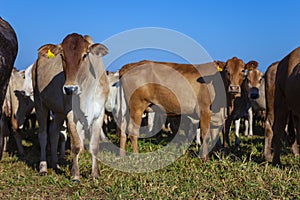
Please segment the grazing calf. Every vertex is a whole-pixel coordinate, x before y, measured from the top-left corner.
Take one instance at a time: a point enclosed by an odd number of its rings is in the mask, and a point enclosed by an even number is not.
[[[299,76],[300,58],[300,47],[298,47],[281,60],[278,64],[277,69],[275,81],[274,108],[274,116],[273,133],[274,131],[273,139],[274,151],[273,164],[280,164],[280,155],[282,143],[284,136],[286,125],[287,123],[292,124],[290,128],[294,128],[296,136],[295,142],[293,145],[293,149],[295,156],[299,156],[300,132],[300,105],[299,107],[300,95],[299,91],[300,89],[300,80]]]
[[[105,108],[104,107],[109,91],[108,82],[104,66],[101,58],[108,53],[108,49],[104,45],[97,43],[93,43],[91,38],[86,36],[84,37],[78,34],[74,33],[65,37],[60,45],[49,44],[42,46],[39,50],[38,59],[33,69],[33,84],[36,112],[39,125],[39,137],[41,148],[40,174],[47,174],[47,166],[45,150],[47,139],[47,134],[48,126],[47,121],[50,109],[53,113],[53,119],[52,128],[49,128],[51,146],[52,162],[53,167],[57,167],[57,147],[59,132],[66,117],[67,117],[67,124],[71,139],[71,150],[73,154],[73,163],[71,173],[74,180],[79,181],[80,175],[78,161],[80,151],[85,147],[89,149],[92,155],[92,177],[95,178],[99,176],[99,170],[97,160],[97,154],[99,150],[100,133],[103,131],[102,127]]]
[[[211,108],[212,102],[216,99],[216,95],[221,95],[215,93],[215,88],[210,84],[205,82],[207,76],[214,76],[217,72],[216,68],[213,63],[197,65],[147,61],[141,61],[139,62],[125,65],[119,70],[121,84],[124,94],[129,113],[128,131],[132,142],[133,152],[138,153],[137,141],[139,134],[139,130],[144,111],[151,105],[155,105],[162,110],[168,115],[187,115],[200,120],[200,125],[203,141],[203,151],[200,156],[205,160],[208,159],[208,139],[210,131],[210,122],[214,125],[214,129],[219,130],[215,127],[222,125],[224,116],[213,113],[213,118]],[[120,154],[125,156],[126,134],[122,129],[121,134],[120,148],[121,146]],[[219,107],[213,109],[220,111]],[[217,137],[217,134],[212,137]]]
[[[1,74],[0,79],[0,118],[2,114],[2,107],[6,94],[7,88],[15,60],[17,55],[18,49],[18,43],[15,31],[13,29],[9,23],[4,20],[0,17],[0,70]],[[0,131],[0,160],[2,159],[2,155],[4,144],[4,137],[2,134],[3,131]]]

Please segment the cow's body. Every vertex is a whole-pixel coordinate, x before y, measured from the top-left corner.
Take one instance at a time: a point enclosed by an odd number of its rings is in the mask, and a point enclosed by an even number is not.
[[[161,62],[145,61],[124,65],[119,71],[121,83],[128,108],[130,117],[128,125],[129,134],[131,138],[134,153],[138,153],[137,140],[143,113],[150,105],[156,105],[168,115],[187,115],[196,118],[201,118],[200,123],[203,139],[203,152],[200,156],[205,159],[208,158],[207,145],[206,141],[209,134],[210,126],[210,122],[216,126],[219,126],[223,124],[224,115],[221,114],[220,107],[214,109],[220,112],[212,116],[211,106],[213,101],[217,99],[213,86],[205,82],[202,77],[213,77],[217,72],[216,68],[213,63],[199,65],[181,64]],[[120,145],[121,149],[120,154],[125,155],[126,134],[122,130]],[[220,103],[218,106],[222,106]]]
[[[33,64],[31,65],[25,69],[24,76],[25,76],[23,85],[21,90],[24,91],[26,96],[33,96],[32,78],[32,72]]]
[[[21,91],[23,84],[24,80],[22,76],[15,68],[12,72],[11,76],[7,90],[6,97],[4,102],[4,106],[5,111],[1,120],[3,120],[2,125],[5,126],[12,125],[13,134],[15,138],[17,145],[18,151],[21,156],[25,153],[22,144],[22,128],[24,124],[25,120],[31,113],[33,109],[34,105],[33,101]],[[8,136],[8,133],[2,133]],[[4,130],[8,130],[8,128],[4,128]]]
[[[97,153],[99,149],[99,139],[103,121],[104,113],[104,107],[109,91],[107,78],[102,60],[102,56],[107,53],[107,49],[103,45],[91,43],[90,39],[77,34],[69,34],[63,41],[61,45],[44,45],[39,50],[39,56],[33,69],[33,85],[37,117],[39,124],[39,135],[41,146],[41,152],[40,173],[47,173],[47,167],[45,151],[47,134],[47,117],[50,109],[53,113],[53,123],[50,129],[52,164],[55,168],[57,163],[57,143],[60,129],[65,118],[68,118],[68,128],[70,132],[71,140],[71,148],[73,155],[73,160],[72,175],[75,181],[80,179],[78,160],[79,154],[85,144],[89,144],[89,149],[92,155],[92,176],[96,178],[99,174],[99,170],[97,160]],[[54,55],[49,58],[49,51]]]
[[[0,19],[0,70],[1,74],[0,79],[0,116],[1,118],[2,111],[2,107],[6,94],[7,88],[13,67],[15,59],[16,59],[18,48],[18,43],[17,38],[15,32],[8,22],[7,22],[1,18]],[[2,151],[4,143],[3,139],[3,135],[1,133],[3,131],[0,131],[0,159],[2,158]]]
[[[287,119],[291,120],[296,132],[296,139],[293,148],[295,155],[299,157],[300,131],[300,104],[299,106],[300,98],[300,74],[300,47],[298,47],[289,54],[279,62],[277,69],[275,81],[274,118],[273,130],[274,132],[273,139],[274,151],[273,164],[280,164],[280,159],[281,143],[284,135],[285,129],[287,123]]]

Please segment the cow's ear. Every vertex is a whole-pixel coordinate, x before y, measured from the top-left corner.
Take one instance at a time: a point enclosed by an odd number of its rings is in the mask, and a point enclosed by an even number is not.
[[[62,52],[62,49],[60,45],[59,45],[48,44],[44,45],[38,49],[38,55],[44,57],[52,58],[56,56]]]
[[[245,69],[250,70],[252,70],[258,67],[258,62],[256,61],[250,61],[245,65]]]
[[[97,43],[95,44],[94,44],[89,47],[89,51],[93,54],[100,56],[105,56],[108,52],[108,48],[105,46],[101,44]]]
[[[215,60],[217,61],[214,61],[217,66],[218,71],[222,71],[224,68],[226,64],[226,62]]]

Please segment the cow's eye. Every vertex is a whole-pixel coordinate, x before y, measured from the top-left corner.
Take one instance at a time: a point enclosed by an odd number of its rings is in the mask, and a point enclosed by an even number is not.
[[[87,57],[87,53],[83,55],[82,58],[83,60]]]

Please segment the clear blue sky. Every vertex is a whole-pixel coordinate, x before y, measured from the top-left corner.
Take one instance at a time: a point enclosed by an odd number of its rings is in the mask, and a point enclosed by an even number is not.
[[[37,49],[47,43],[59,44],[66,35],[73,32],[91,35],[96,42],[101,42],[113,35],[129,29],[144,27],[161,27],[175,30],[187,35],[201,44],[214,59],[225,61],[234,56],[238,56],[246,62],[250,60],[256,60],[260,63],[259,68],[263,71],[273,62],[281,59],[293,49],[300,45],[300,17],[299,13],[300,1],[294,0],[269,1],[257,0],[244,0],[240,1],[226,0],[165,1],[161,0],[141,1],[95,1],[72,1],[54,0],[42,1],[38,0],[18,1],[2,1],[0,5],[0,16],[11,23],[17,33],[19,44],[19,50],[15,66],[19,69],[23,69],[33,63],[37,57]]]

